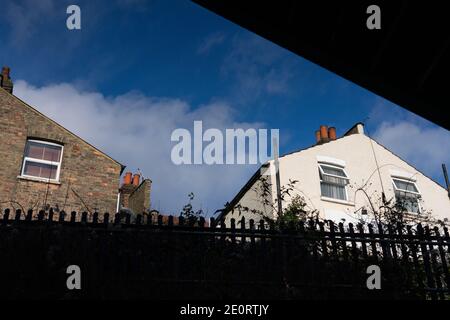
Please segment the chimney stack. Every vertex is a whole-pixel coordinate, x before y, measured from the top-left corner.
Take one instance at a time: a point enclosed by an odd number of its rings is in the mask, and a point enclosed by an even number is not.
[[[120,196],[120,206],[118,207],[128,207],[129,205],[129,198],[131,194],[132,194],[136,187],[133,185],[132,180],[132,172],[126,172],[123,178],[123,183],[119,190]]]
[[[123,183],[119,190],[120,194],[119,206],[120,208],[124,207],[126,208],[130,208],[130,198],[136,190],[140,187],[141,183],[141,174],[137,173],[133,175],[132,172],[126,172],[123,178]],[[151,181],[147,179],[142,181],[143,184],[145,182],[150,183],[149,186],[145,185],[144,188],[146,191],[148,188],[148,195],[150,192]]]
[[[335,140],[337,139],[336,128],[334,127],[330,127],[323,125],[321,125],[319,130],[315,131],[316,144],[320,144]]]
[[[5,66],[2,69],[0,77],[0,86],[7,91],[12,94],[13,90],[13,83],[10,77],[10,68]]]

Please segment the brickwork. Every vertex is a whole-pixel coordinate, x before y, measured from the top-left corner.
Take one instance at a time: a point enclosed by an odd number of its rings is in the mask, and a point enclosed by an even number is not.
[[[147,179],[142,181],[142,182],[130,195],[128,201],[128,206],[134,213],[140,214],[146,212],[150,209],[150,204],[151,180]]]
[[[121,164],[106,155],[38,112],[0,87],[0,157],[1,161],[0,180],[0,207],[34,208],[39,210],[44,204],[66,210],[89,211],[97,210],[114,213],[116,209],[120,173],[122,168]],[[62,156],[60,178],[58,183],[48,183],[40,181],[32,181],[20,177],[26,141],[30,138],[45,140],[62,144],[64,148]],[[62,109],[65,101],[61,101]]]

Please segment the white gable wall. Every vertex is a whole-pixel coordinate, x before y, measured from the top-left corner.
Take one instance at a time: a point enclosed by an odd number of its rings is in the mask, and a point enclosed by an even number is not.
[[[310,208],[318,210],[323,218],[338,221],[343,218],[348,222],[355,222],[356,212],[363,207],[370,208],[369,201],[362,191],[356,192],[357,189],[367,183],[365,189],[376,209],[380,205],[382,189],[371,144],[371,139],[362,133],[346,136],[334,141],[320,145],[298,152],[280,158],[280,175],[281,185],[286,185],[290,179],[299,181],[296,185],[296,192],[303,196]],[[403,178],[413,178],[422,196],[421,206],[423,211],[431,212],[436,219],[450,218],[450,200],[446,190],[382,146],[372,140],[373,147],[378,161],[383,187],[388,200],[394,197],[394,190],[391,176],[393,175]],[[326,200],[321,195],[318,161],[344,166],[351,183],[347,186],[348,202],[342,202],[335,200]],[[240,205],[252,207],[257,197],[254,190],[249,190],[245,196],[241,198]],[[273,200],[276,199],[275,176],[271,176]],[[239,219],[241,216],[228,214],[227,221],[231,218]],[[261,219],[247,213],[246,218]],[[273,167],[273,160],[270,165]],[[251,198],[251,203],[247,200]]]

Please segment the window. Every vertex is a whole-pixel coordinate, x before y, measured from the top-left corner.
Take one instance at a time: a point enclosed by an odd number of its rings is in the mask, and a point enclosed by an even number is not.
[[[408,212],[415,213],[420,213],[420,208],[419,204],[420,194],[418,189],[414,182],[410,180],[406,180],[395,178],[393,178],[394,191],[397,204],[403,209]]]
[[[348,184],[349,180],[347,175],[343,168],[335,166],[327,165],[323,164],[319,164],[319,170],[321,190],[321,195],[324,197],[340,200],[346,201],[348,200],[347,195],[346,185]]]
[[[26,145],[22,169],[21,175],[24,177],[29,177],[38,178],[44,180],[48,180],[59,181],[59,177],[63,147],[64,146],[53,143],[35,140],[28,140]]]

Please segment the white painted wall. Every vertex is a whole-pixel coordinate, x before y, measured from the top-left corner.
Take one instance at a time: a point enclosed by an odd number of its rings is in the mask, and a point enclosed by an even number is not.
[[[280,173],[281,185],[286,185],[290,179],[300,180],[296,187],[296,192],[304,197],[310,208],[319,210],[321,218],[338,221],[343,218],[348,222],[355,222],[358,215],[354,213],[364,207],[370,208],[369,202],[366,196],[361,192],[356,192],[357,189],[367,183],[366,191],[375,205],[380,205],[382,189],[380,185],[383,185],[387,199],[394,198],[394,190],[391,175],[412,178],[415,182],[422,196],[421,206],[423,211],[431,212],[435,219],[450,219],[450,201],[447,191],[441,186],[421,173],[378,143],[363,134],[363,128],[359,128],[359,133],[346,136],[331,142],[315,146],[280,158]],[[340,165],[345,164],[345,169],[350,179],[350,183],[347,187],[348,197],[348,202],[331,201],[321,198],[320,180],[318,169],[318,160],[327,161],[340,161]],[[256,193],[251,188],[239,203],[244,206],[253,207],[257,198]],[[382,183],[380,181],[372,148],[371,141],[379,164]],[[273,199],[276,199],[275,176],[271,177]],[[242,217],[235,213],[226,215],[226,223],[232,218],[238,219]],[[258,220],[261,218],[248,213],[243,215],[248,219]],[[273,160],[270,167],[273,168]]]

